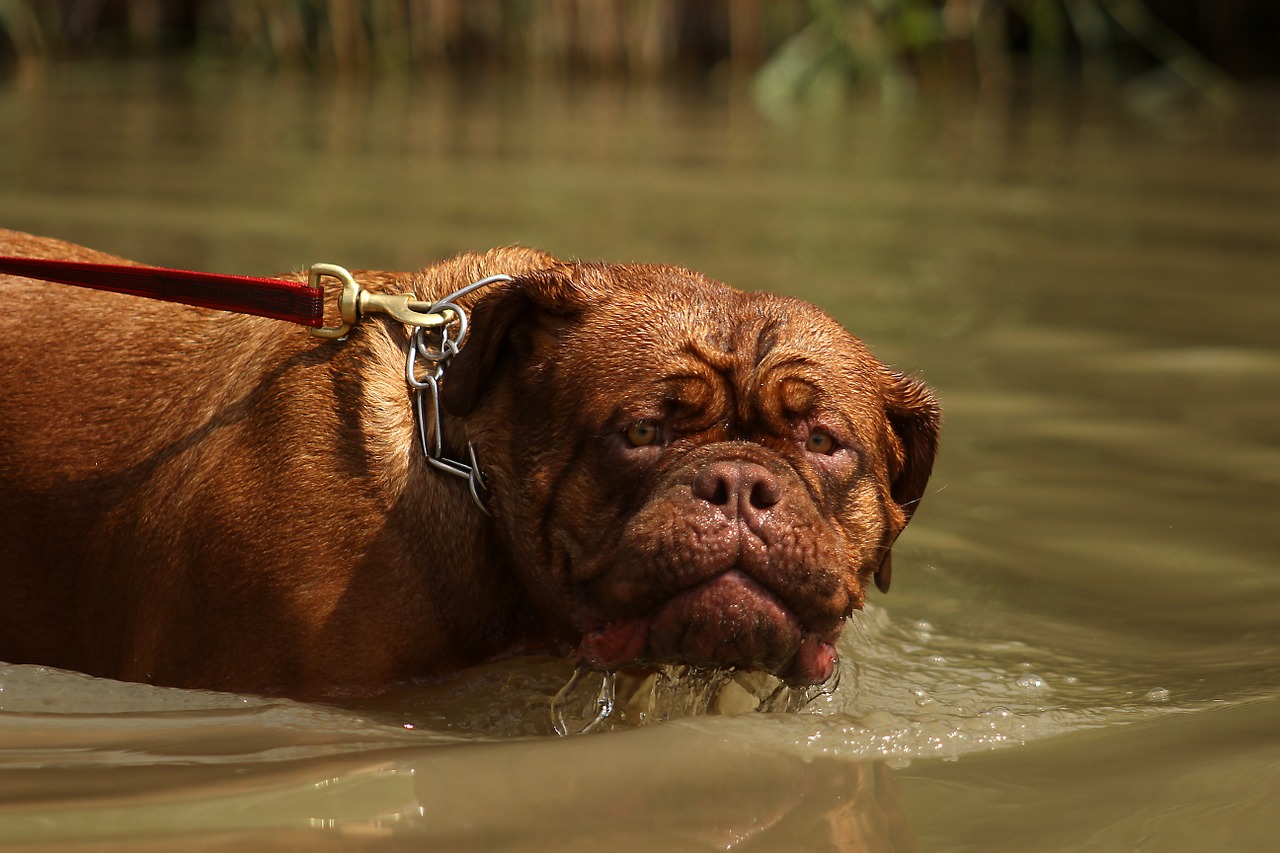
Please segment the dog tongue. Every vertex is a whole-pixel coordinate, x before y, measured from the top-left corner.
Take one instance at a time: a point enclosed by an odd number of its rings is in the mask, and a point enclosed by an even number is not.
[[[641,658],[646,648],[651,620],[644,617],[635,617],[615,621],[587,632],[582,638],[578,651],[578,662],[598,669],[613,669],[636,661]]]
[[[806,684],[818,684],[827,680],[833,673],[836,665],[837,655],[834,645],[811,634],[804,637],[786,673],[786,680],[793,683]]]

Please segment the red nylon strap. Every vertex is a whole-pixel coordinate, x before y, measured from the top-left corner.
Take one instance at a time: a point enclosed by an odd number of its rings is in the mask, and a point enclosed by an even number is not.
[[[0,272],[28,278],[134,295],[200,307],[278,319],[316,328],[323,325],[324,298],[323,289],[311,287],[307,282],[205,273],[153,267],[87,263],[33,258],[0,256]]]

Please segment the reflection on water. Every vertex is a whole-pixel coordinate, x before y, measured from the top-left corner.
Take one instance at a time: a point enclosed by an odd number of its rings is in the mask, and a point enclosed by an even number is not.
[[[331,828],[343,839],[408,836],[453,848],[525,845],[584,849],[646,837],[658,848],[709,844],[723,849],[750,840],[771,844],[869,842],[905,850],[911,841],[886,773],[873,765],[807,756],[783,749],[749,729],[719,728],[709,719],[568,740],[459,738],[337,710],[290,702],[112,683],[30,666],[0,669],[6,703],[0,721],[0,799],[0,836],[12,843],[40,840],[115,839],[256,831],[258,840],[284,841],[302,829]],[[489,704],[504,702],[509,693],[485,689]]]
[[[565,92],[527,83],[338,84],[171,68],[63,69],[40,90],[0,90],[0,223],[81,242],[153,263],[252,274],[320,261],[404,269],[459,250],[520,241],[578,257],[681,262],[744,288],[790,292],[819,302],[894,365],[923,375],[938,391],[945,409],[942,457],[922,509],[896,548],[894,592],[869,606],[842,639],[839,683],[803,696],[750,676],[619,677],[599,733],[558,739],[553,728],[589,728],[607,686],[561,660],[508,660],[343,708],[117,684],[33,667],[0,667],[0,840],[149,842],[345,845],[402,839],[448,848],[787,849],[1133,849],[1154,839],[1161,850],[1264,849],[1280,822],[1263,794],[1280,786],[1280,627],[1277,514],[1280,479],[1280,109],[1265,98],[1234,115],[1169,116],[1158,126],[1066,97],[1019,104],[922,102],[901,112],[861,106],[844,115],[770,125],[743,101],[602,85]]]

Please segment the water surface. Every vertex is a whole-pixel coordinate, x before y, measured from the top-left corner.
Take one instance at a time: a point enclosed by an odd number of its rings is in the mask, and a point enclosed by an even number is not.
[[[792,293],[822,304],[886,360],[931,382],[946,410],[942,453],[924,505],[896,548],[893,594],[875,597],[843,641],[840,684],[801,707],[797,696],[754,712],[771,688],[753,681],[629,685],[600,733],[557,738],[551,701],[572,674],[565,662],[536,657],[500,662],[444,682],[344,708],[121,684],[27,666],[0,667],[0,841],[38,845],[399,847],[573,849],[1266,850],[1280,827],[1280,532],[1280,101],[1249,97],[1233,112],[1136,116],[1091,100],[1041,93],[1029,99],[853,106],[845,114],[762,117],[747,99],[603,84],[568,87],[506,81],[338,83],[189,66],[70,67],[36,84],[0,87],[0,223],[163,265],[256,274],[324,260],[355,267],[412,268],[460,250],[523,242],[571,257],[679,262],[741,287]],[[587,684],[568,719],[586,721],[595,693]]]

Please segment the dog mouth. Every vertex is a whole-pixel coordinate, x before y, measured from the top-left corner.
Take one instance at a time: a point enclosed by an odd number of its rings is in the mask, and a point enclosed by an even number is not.
[[[621,618],[589,625],[580,642],[577,657],[580,665],[602,670],[673,664],[769,671],[793,686],[823,683],[833,675],[838,656],[834,645],[843,628],[843,619],[832,629],[821,632],[806,629],[784,603],[745,573],[734,568],[674,596],[646,615]]]

